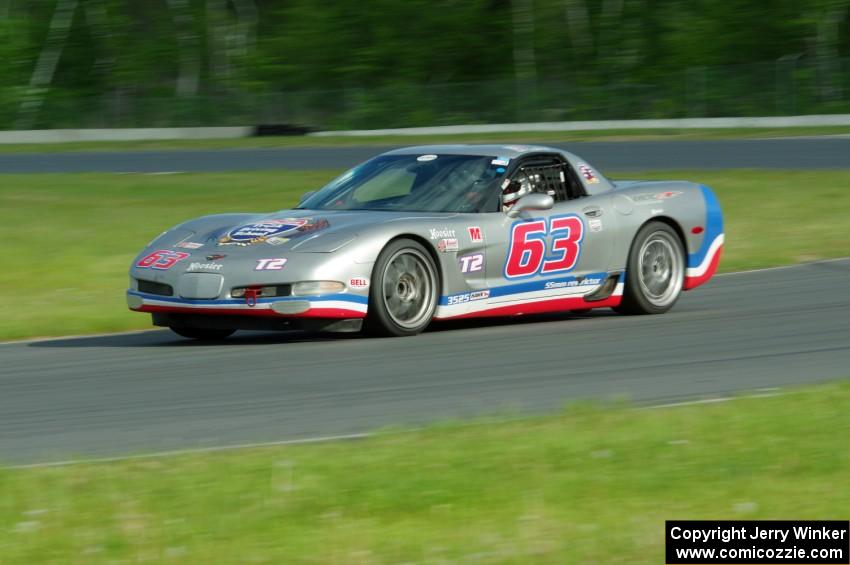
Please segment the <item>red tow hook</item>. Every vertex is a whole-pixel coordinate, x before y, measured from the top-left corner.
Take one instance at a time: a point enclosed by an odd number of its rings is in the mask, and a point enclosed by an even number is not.
[[[254,307],[257,303],[257,299],[261,292],[259,288],[245,288],[245,301],[248,307]]]

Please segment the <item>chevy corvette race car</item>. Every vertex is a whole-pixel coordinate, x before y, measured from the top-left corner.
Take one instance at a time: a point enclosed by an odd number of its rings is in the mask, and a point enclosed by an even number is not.
[[[659,314],[671,309],[681,293],[705,283],[716,272],[724,241],[722,213],[715,195],[706,186],[680,181],[610,181],[587,162],[571,153],[547,147],[502,145],[443,145],[406,148],[384,153],[348,171],[318,191],[305,194],[296,208],[270,213],[223,214],[202,217],[174,227],[151,242],[132,262],[127,300],[130,309],[151,314],[155,325],[168,327],[181,336],[199,339],[223,339],[238,329],[358,331],[397,336],[418,334],[436,320],[611,308],[626,314]]]

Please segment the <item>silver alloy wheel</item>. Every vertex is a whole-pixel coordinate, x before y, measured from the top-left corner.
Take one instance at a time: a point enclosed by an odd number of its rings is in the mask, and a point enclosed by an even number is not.
[[[684,261],[674,236],[663,231],[656,231],[647,238],[641,247],[638,257],[638,275],[641,288],[646,299],[656,307],[664,307],[676,300],[683,284]]]
[[[436,304],[436,279],[427,259],[422,253],[415,249],[405,248],[394,253],[387,263],[382,278],[382,295],[387,313],[397,325],[405,329],[416,329],[430,318]]]

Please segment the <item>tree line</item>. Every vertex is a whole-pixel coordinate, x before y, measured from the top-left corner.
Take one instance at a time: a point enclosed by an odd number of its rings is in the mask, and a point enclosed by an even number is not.
[[[222,125],[235,122],[297,122],[323,127],[364,127],[529,119],[578,119],[850,111],[850,0],[367,0],[318,3],[313,0],[0,0],[0,125],[3,129],[139,125]]]

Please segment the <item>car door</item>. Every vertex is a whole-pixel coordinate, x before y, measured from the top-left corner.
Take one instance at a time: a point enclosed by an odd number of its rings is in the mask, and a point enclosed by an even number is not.
[[[555,204],[550,210],[524,211],[513,219],[504,213],[501,218],[501,236],[488,241],[488,259],[487,270],[488,286],[492,289],[491,302],[504,302],[534,300],[543,296],[566,296],[586,294],[602,284],[609,269],[615,237],[614,223],[616,219],[612,212],[610,195],[589,196],[572,166],[560,155],[542,154],[524,158],[518,163],[511,176],[512,182],[523,176],[531,181],[533,191],[547,193],[553,197]]]

